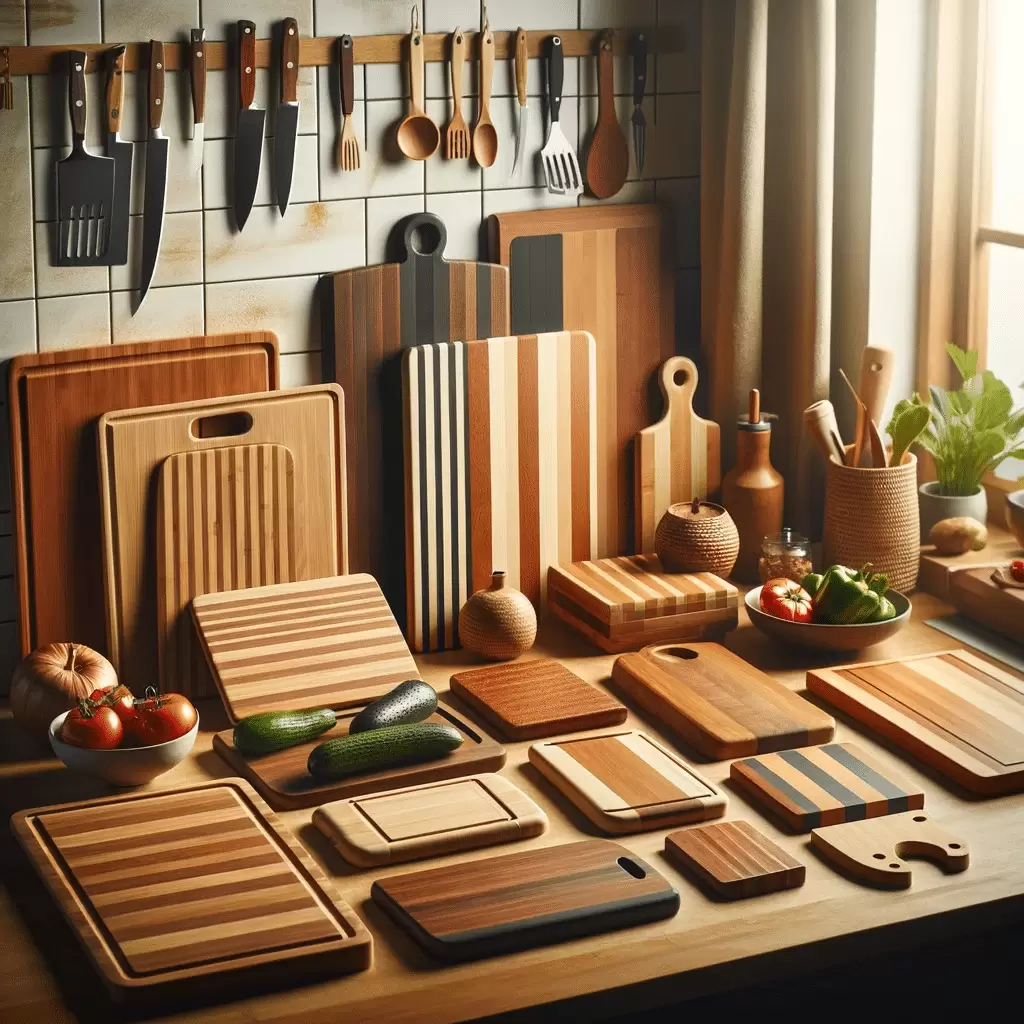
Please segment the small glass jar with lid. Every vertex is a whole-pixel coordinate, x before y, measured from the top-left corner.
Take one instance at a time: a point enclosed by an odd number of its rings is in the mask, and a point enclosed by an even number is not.
[[[762,584],[776,578],[788,578],[798,583],[812,570],[811,547],[808,538],[786,526],[780,533],[769,535],[763,538],[758,567]]]

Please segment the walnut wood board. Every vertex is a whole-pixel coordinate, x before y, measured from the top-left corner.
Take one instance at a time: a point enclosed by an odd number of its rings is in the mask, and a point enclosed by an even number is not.
[[[615,843],[599,839],[525,851],[394,876],[373,882],[370,896],[432,955],[446,961],[465,961],[651,922],[673,916],[679,909],[679,895],[668,881],[639,857]]]
[[[807,868],[745,820],[736,820],[700,825],[670,833],[665,839],[665,853],[668,859],[723,899],[748,898],[798,887],[805,883]]]
[[[539,610],[543,601],[549,565],[591,557],[596,543],[597,477],[594,339],[583,331],[414,347],[403,356],[406,508],[407,636],[414,651],[430,652],[458,647],[458,613],[471,593],[488,585],[493,570],[505,570],[507,583],[523,592]]]
[[[675,351],[675,296],[673,262],[658,208],[652,205],[612,205],[500,214],[490,217],[490,258],[510,268],[511,333],[522,334],[568,330],[587,330],[597,343],[598,529],[597,558],[634,552],[634,436],[661,414],[661,400],[654,383],[657,370]]]
[[[950,601],[962,613],[1016,642],[1024,645],[1024,590],[1000,586],[992,580],[992,568],[955,572],[950,575]]]
[[[529,750],[529,761],[597,826],[612,834],[654,830],[672,825],[717,818],[725,813],[727,802],[725,795],[697,773],[678,756],[641,731],[621,731],[599,736],[533,744]]]
[[[371,935],[314,861],[246,782],[240,779],[226,779],[185,788],[98,799],[19,812],[11,821],[19,842],[116,1000],[131,1001],[244,992],[247,983],[277,978],[294,983],[365,969],[371,962]]]
[[[718,643],[652,645],[636,653],[623,654],[613,664],[612,679],[639,705],[708,758],[720,760],[823,743],[832,739],[836,728],[833,718]]]
[[[819,747],[770,753],[732,762],[730,770],[731,778],[747,795],[764,805],[795,832],[806,832],[818,827],[923,808],[924,792],[876,760],[860,747],[849,743],[834,743]]]
[[[952,650],[910,658],[866,663],[835,669],[813,670],[807,673],[807,688],[842,711],[878,730],[881,734],[977,795],[993,795],[1024,790],[1024,676],[989,663],[965,650]]]
[[[103,578],[99,487],[96,464],[95,420],[107,411],[274,389],[279,383],[277,338],[270,332],[250,332],[42,352],[14,357],[9,366],[9,400],[13,522],[19,615],[19,638],[22,655],[44,644],[72,639],[108,654],[104,603],[97,599],[97,582]]]
[[[99,471],[109,656],[120,676],[137,692],[158,679],[157,613],[157,500],[158,469],[169,456],[240,445],[278,444],[291,451],[296,502],[294,579],[303,581],[347,572],[344,410],[343,394],[336,383],[221,399],[109,413],[101,417],[99,427]]]
[[[505,738],[511,740],[525,740],[622,724],[627,716],[627,709],[611,695],[579,677],[557,661],[550,659],[537,659],[456,672],[451,677],[451,691]]]
[[[267,755],[248,757],[234,747],[231,729],[215,734],[212,746],[235,771],[250,781],[274,809],[285,810],[315,806],[334,800],[499,770],[507,760],[505,748],[478,730],[446,703],[440,702],[436,711],[427,721],[451,725],[463,735],[463,744],[449,755],[437,760],[399,765],[327,782],[317,781],[307,772],[307,761],[311,750],[321,742],[347,735],[351,721],[364,705],[347,708],[338,712],[338,724],[329,732],[303,744]]]
[[[549,567],[547,600],[550,611],[607,653],[621,653],[659,642],[700,640],[704,636],[723,634],[738,623],[739,592],[734,585],[709,573],[686,574],[665,572],[656,553],[560,564]]]
[[[232,723],[259,712],[320,707],[341,708],[370,701],[420,673],[377,582],[366,573],[201,595],[192,600],[191,609],[198,641]]]
[[[465,850],[508,843],[540,835],[548,827],[545,812],[508,780],[496,774],[483,774],[328,803],[313,812],[312,823],[331,840],[346,861],[361,868],[423,859]]]

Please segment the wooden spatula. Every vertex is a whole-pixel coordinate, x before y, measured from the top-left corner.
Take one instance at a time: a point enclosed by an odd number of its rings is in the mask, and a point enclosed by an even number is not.
[[[629,161],[628,146],[617,119],[614,96],[613,49],[614,31],[607,29],[601,33],[598,56],[598,95],[599,107],[598,120],[588,156],[586,168],[588,188],[595,197],[603,199],[613,196],[621,189],[628,176]]]

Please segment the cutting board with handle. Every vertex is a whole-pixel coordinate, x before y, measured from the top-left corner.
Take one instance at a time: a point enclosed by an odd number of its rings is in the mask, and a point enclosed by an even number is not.
[[[14,357],[9,366],[9,401],[13,514],[21,654],[47,643],[74,640],[106,653],[107,633],[104,602],[97,599],[97,586],[103,575],[100,506],[95,434],[97,417],[108,411],[275,389],[278,385],[278,349],[276,336],[264,331],[50,351]]]
[[[158,661],[157,622],[157,491],[160,466],[171,456],[240,445],[277,444],[291,451],[296,502],[294,579],[307,580],[347,572],[344,458],[345,449],[343,395],[337,384],[326,384],[267,393],[104,414],[99,422],[99,470],[109,655],[120,676],[137,693],[156,680]]]
[[[1001,586],[993,580],[993,568],[980,569],[968,569],[950,574],[949,599],[962,613],[1018,643],[1024,644],[1024,588]]]
[[[430,652],[458,647],[458,614],[469,595],[489,584],[493,570],[505,570],[507,584],[520,590],[540,609],[550,565],[590,557],[596,544],[597,479],[594,339],[584,331],[415,347],[403,356],[406,501],[407,636],[414,651]]]
[[[370,967],[372,936],[314,861],[246,782],[240,779],[223,779],[184,788],[115,796],[19,812],[11,821],[15,835],[115,1000],[125,1002],[224,996],[229,990],[242,994],[255,981],[282,980],[295,984]]]
[[[664,399],[664,414],[657,422],[639,431],[635,436],[634,459],[636,550],[642,552],[654,551],[656,527],[667,509],[673,503],[689,501],[696,497],[708,499],[717,491],[721,483],[721,445],[719,425],[698,416],[693,409],[693,399],[698,381],[698,372],[694,362],[682,356],[673,356],[660,368],[659,381]]]
[[[464,961],[530,948],[672,917],[679,908],[679,894],[655,869],[624,847],[609,841],[593,839],[412,872],[374,881],[370,897],[401,925],[430,954],[444,961]]]
[[[658,368],[675,352],[675,295],[673,262],[660,211],[655,205],[610,205],[498,214],[490,217],[490,258],[510,268],[512,335],[569,330],[588,330],[596,340],[598,527],[596,558],[636,552],[634,540],[634,435],[662,413],[655,381]]]

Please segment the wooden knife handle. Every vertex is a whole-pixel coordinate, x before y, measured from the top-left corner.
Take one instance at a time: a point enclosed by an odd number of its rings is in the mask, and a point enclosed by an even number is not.
[[[633,57],[633,106],[640,106],[644,98],[646,87],[648,46],[645,33],[638,33],[631,39],[631,49]]]
[[[610,28],[601,32],[599,40],[598,67],[598,81],[599,119],[615,118],[614,101],[614,77],[613,52],[614,32]]]
[[[86,95],[85,72],[87,57],[86,53],[79,51],[69,51],[68,57],[69,109],[73,136],[73,140],[76,145],[84,141],[86,129]]]
[[[564,78],[564,58],[562,44],[560,37],[556,35],[551,37],[549,43],[548,66],[548,87],[550,107],[550,116],[552,123],[559,120]]]
[[[480,112],[488,112],[491,95],[495,56],[495,48],[493,32],[487,26],[480,36],[480,71],[481,77],[480,90]]]
[[[196,124],[205,122],[206,65],[205,38],[206,33],[205,29],[192,29],[189,58],[190,83],[193,111],[193,120]]]
[[[451,39],[451,75],[454,109],[460,112],[463,98],[463,83],[466,54],[466,45],[465,36],[461,29],[456,27]]]
[[[342,112],[344,116],[351,116],[354,108],[354,78],[353,41],[351,35],[342,35],[339,42],[340,56],[340,88]]]
[[[247,110],[252,106],[255,96],[256,48],[256,31],[254,22],[241,20],[238,23],[239,55],[239,89],[241,109]]]
[[[296,19],[290,17],[283,20],[282,27],[281,65],[280,73],[281,79],[281,93],[280,98],[282,103],[297,103],[297,91],[299,63],[300,38]]]
[[[519,106],[525,106],[527,102],[528,41],[527,31],[519,27],[515,37],[515,79]]]
[[[150,58],[148,88],[148,104],[149,126],[152,131],[159,129],[161,125],[164,101],[164,70],[165,66],[163,42],[157,40],[150,40]]]
[[[106,99],[106,116],[108,133],[115,133],[119,131],[122,119],[123,91],[123,67],[126,50],[126,46],[120,45],[110,49],[110,71],[107,84]]]
[[[421,114],[425,113],[424,102],[424,50],[422,33],[417,30],[411,33],[409,43],[410,96],[411,114]]]

